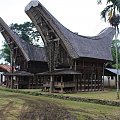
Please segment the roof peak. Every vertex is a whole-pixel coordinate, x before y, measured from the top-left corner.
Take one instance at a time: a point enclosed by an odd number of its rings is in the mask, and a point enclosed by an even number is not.
[[[37,0],[33,0],[25,7],[25,11],[28,11],[31,7],[35,7],[39,5],[37,4],[41,3]]]

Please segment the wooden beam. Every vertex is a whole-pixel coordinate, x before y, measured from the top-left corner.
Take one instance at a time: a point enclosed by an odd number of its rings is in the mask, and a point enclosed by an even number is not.
[[[50,79],[50,93],[52,93],[54,88],[53,87],[53,76],[51,74]]]

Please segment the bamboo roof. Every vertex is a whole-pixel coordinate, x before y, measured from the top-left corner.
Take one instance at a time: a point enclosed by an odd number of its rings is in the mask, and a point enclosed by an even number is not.
[[[93,36],[93,37],[79,35],[75,33],[74,33],[65,27],[52,15],[51,14],[39,1],[32,1],[26,6],[25,11],[27,15],[28,15],[35,25],[41,35],[41,32],[38,21],[37,20],[35,17],[36,15],[38,19],[41,16],[43,16],[45,20],[48,24],[52,27],[59,37],[61,41],[65,46],[68,53],[73,59],[81,58],[82,57],[99,59],[106,60],[112,60],[111,47],[111,42],[115,33],[115,29],[111,27],[106,28],[100,32],[97,36]]]
[[[3,36],[9,45],[8,41],[9,43],[10,39],[14,42],[15,42],[15,43],[18,47],[22,53],[24,57],[27,61],[41,61],[46,62],[46,58],[45,51],[43,47],[38,47],[34,45],[30,44],[22,39],[15,33],[10,29],[8,25],[4,22],[2,18],[0,18],[0,31]]]

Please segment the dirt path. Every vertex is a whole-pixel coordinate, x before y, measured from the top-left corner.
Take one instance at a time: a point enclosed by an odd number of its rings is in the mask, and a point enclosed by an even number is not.
[[[24,95],[24,94],[8,92],[0,91],[0,120],[78,120],[77,118],[78,116],[79,120],[120,120],[120,108],[118,107],[107,106],[101,105],[92,104],[69,101],[65,101],[57,99],[42,96],[38,96]]]
[[[0,120],[6,120],[7,119],[6,116],[7,112],[10,111],[13,106],[13,104],[14,102],[10,100],[11,101],[7,104],[1,109],[0,110]]]
[[[26,98],[25,102],[26,101],[24,105],[23,106],[20,116],[20,120],[77,120],[76,117],[72,116],[68,111],[67,109],[62,106],[60,106],[56,105],[56,104],[41,100],[40,101],[34,100],[27,100]]]
[[[64,107],[60,105],[58,105],[52,102],[48,102],[47,100],[35,99],[34,97],[19,95],[9,95],[11,96],[7,95],[9,96],[3,96],[9,100],[11,98],[12,100],[1,109],[0,110],[0,120],[8,120],[8,117],[10,114],[11,118],[9,118],[9,120],[13,120],[12,117],[16,120],[77,120],[77,119],[74,115],[73,117],[69,111],[68,113],[68,110]],[[16,109],[15,105],[12,105],[17,101],[14,101],[14,98],[20,100],[24,101],[24,104],[21,105],[21,108],[17,118],[16,119],[16,115],[15,117],[13,113],[11,116],[11,112],[9,111],[14,111]]]

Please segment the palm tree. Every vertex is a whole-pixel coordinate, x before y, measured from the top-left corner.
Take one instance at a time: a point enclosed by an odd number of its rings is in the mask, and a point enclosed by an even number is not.
[[[119,16],[120,12],[120,0],[109,0],[105,1],[107,2],[106,6],[101,13],[102,18],[104,18],[106,22],[106,18],[107,19],[111,26],[115,27],[116,32],[115,36],[115,40],[117,40],[117,36],[118,36],[119,32],[119,27],[118,26],[120,22],[120,14]],[[117,99],[119,99],[119,83],[118,68],[118,52],[117,41],[116,42],[116,62],[117,76]],[[98,0],[98,4],[101,4],[102,2],[102,0]]]
[[[119,17],[120,11],[120,0],[109,0],[105,1],[107,2],[106,6],[101,13],[102,18],[104,18],[106,22],[106,20],[107,18],[109,22],[112,26],[116,27],[118,32],[119,32],[118,26],[120,22],[120,15]],[[100,4],[102,0],[98,0],[98,4]]]

